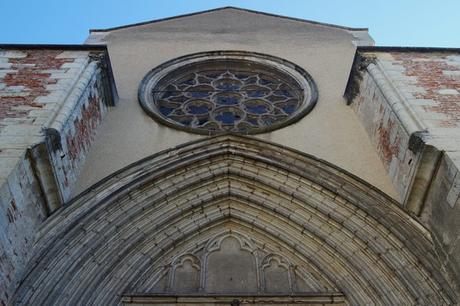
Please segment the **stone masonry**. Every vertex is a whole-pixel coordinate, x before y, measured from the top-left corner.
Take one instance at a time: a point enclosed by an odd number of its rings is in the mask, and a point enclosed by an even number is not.
[[[107,84],[106,70],[101,68],[104,62],[104,48],[93,48],[93,50],[67,50],[51,48],[32,48],[6,46],[0,49],[0,230],[0,305],[6,305],[31,252],[36,232],[43,222],[51,213],[68,200],[70,191],[98,126],[112,101]]]
[[[355,29],[229,7],[110,29],[92,30],[85,45],[0,45],[0,305],[230,305],[249,304],[268,305],[458,305],[460,293],[460,49],[387,47],[375,47],[366,29]],[[299,65],[316,81],[319,99],[309,115],[286,127],[252,137],[232,134],[200,136],[170,128],[149,118],[138,103],[139,87],[145,74],[165,62],[194,53],[216,50],[234,50],[268,54]],[[109,58],[110,51],[122,99],[119,107],[111,111],[118,99]],[[186,112],[187,101],[178,99],[175,108]]]
[[[460,206],[459,202],[460,182],[460,52],[453,50],[407,50],[403,48],[388,50],[376,48],[372,50],[364,49],[358,53],[355,63],[354,77],[360,79],[358,92],[353,99],[352,106],[369,134],[385,167],[403,199],[402,206],[408,211],[419,217],[433,232],[433,237],[444,266],[451,273],[452,281],[459,288],[458,280],[460,276]],[[348,93],[352,91],[349,81]]]
[[[264,275],[266,258],[278,258],[278,263],[291,262],[292,272],[304,279],[304,288],[296,288],[314,300],[313,291],[319,299],[313,305],[346,300],[347,305],[453,305],[453,292],[443,277],[428,231],[399,207],[395,201],[363,181],[326,162],[287,148],[248,137],[226,135],[202,139],[152,156],[115,173],[76,198],[70,206],[60,210],[41,228],[30,267],[14,298],[15,305],[119,305],[132,302],[154,303],[156,299],[148,298],[152,293],[203,296],[223,293],[275,295],[279,290],[265,286],[262,278],[254,279],[257,272],[251,273],[252,279],[240,276],[260,266],[259,275]],[[188,275],[202,271],[200,276],[171,276],[184,263],[183,258],[194,262]],[[220,248],[230,249],[239,260],[229,261]],[[265,281],[280,285],[278,277],[265,276]],[[251,264],[244,259],[255,254],[259,264]],[[246,268],[236,275],[228,268],[233,264],[234,269]],[[249,284],[242,288],[239,282],[232,284],[233,278]],[[222,246],[229,237],[237,244]],[[292,298],[303,304],[309,303],[291,294]],[[170,278],[170,285],[163,286],[161,281]],[[147,295],[146,301],[134,296]],[[290,304],[286,299],[281,305]],[[280,293],[285,297],[287,290]]]

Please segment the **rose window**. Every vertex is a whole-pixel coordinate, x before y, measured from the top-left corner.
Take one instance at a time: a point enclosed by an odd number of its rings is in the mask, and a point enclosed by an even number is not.
[[[203,134],[213,134],[226,132],[248,134],[260,133],[276,129],[298,120],[311,110],[316,102],[317,96],[316,87],[310,76],[301,68],[283,60],[263,55],[240,52],[216,52],[198,54],[170,61],[151,71],[143,80],[139,93],[141,105],[151,116],[162,123],[172,127]]]

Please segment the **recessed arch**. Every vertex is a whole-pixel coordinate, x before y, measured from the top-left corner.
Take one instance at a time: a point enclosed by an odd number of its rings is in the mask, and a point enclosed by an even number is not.
[[[140,161],[112,175],[86,191],[66,207],[57,212],[41,230],[35,254],[26,276],[14,297],[16,304],[115,304],[120,303],[122,295],[137,290],[149,292],[155,282],[165,276],[164,267],[171,259],[181,255],[233,227],[243,234],[265,243],[273,254],[279,247],[282,254],[310,273],[311,284],[320,290],[335,290],[344,294],[349,305],[402,305],[419,304],[432,305],[452,304],[453,292],[439,271],[438,263],[428,231],[399,208],[389,197],[352,175],[326,162],[290,149],[248,137],[227,135],[207,138],[165,151]]]

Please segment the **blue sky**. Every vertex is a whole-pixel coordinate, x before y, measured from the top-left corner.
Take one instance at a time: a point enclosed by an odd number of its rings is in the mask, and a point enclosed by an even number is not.
[[[33,43],[76,44],[84,42],[90,28],[104,28],[122,25],[226,6],[234,6],[300,18],[353,27],[368,27],[377,45],[448,47],[460,47],[460,0],[311,0],[237,0],[233,1],[215,0],[81,0],[74,1],[59,0],[0,0],[0,10],[2,14],[0,21],[0,43]]]

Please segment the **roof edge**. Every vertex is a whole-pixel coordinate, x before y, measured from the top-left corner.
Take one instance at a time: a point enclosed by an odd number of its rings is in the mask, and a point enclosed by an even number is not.
[[[365,52],[460,52],[460,48],[438,47],[421,47],[399,46],[358,46],[356,51]]]
[[[72,44],[0,44],[0,50],[52,50],[75,51],[97,51],[103,54],[102,60],[103,64],[103,70],[106,74],[108,84],[107,84],[111,97],[112,107],[116,105],[119,99],[118,92],[115,81],[113,73],[112,66],[109,53],[106,45],[102,45]]]
[[[96,50],[107,51],[107,45],[97,45],[75,44],[0,44],[0,49],[18,49],[22,50],[27,49],[40,49],[63,50],[76,50],[76,51],[80,50],[84,51],[85,50]]]
[[[320,22],[304,19],[292,17],[281,15],[265,12],[242,8],[231,6],[222,7],[206,10],[190,13],[175,16],[156,19],[148,21],[130,24],[126,25],[102,29],[90,29],[89,32],[106,32],[138,26],[139,26],[181,18],[193,16],[213,12],[228,9],[233,9],[246,12],[264,15],[266,16],[275,17],[296,21],[317,25],[331,27],[351,31],[368,31],[368,28],[355,28]]]

